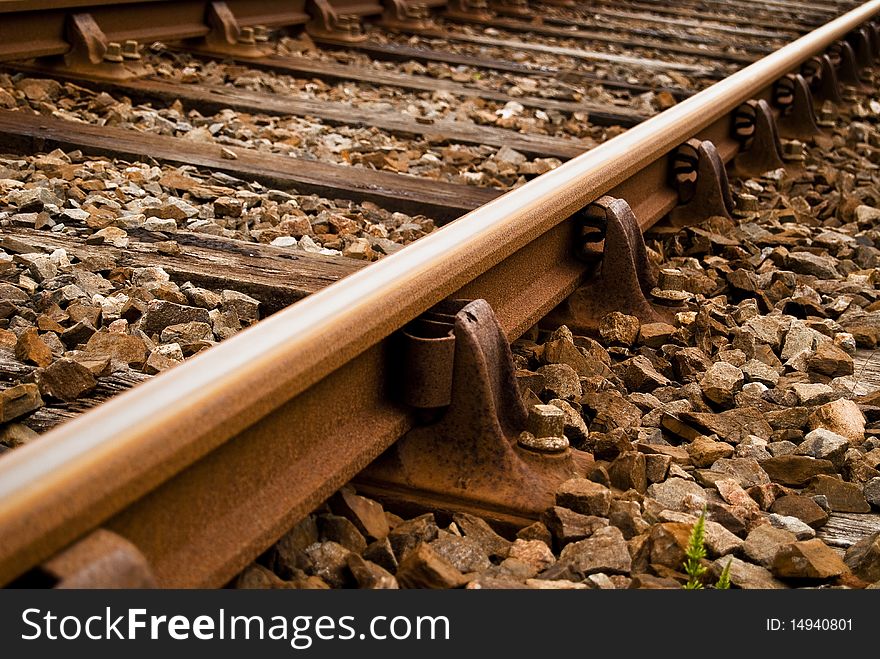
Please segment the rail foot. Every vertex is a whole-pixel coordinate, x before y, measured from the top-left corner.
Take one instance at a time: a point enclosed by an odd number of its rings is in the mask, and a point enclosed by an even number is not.
[[[358,490],[384,500],[407,501],[439,511],[463,510],[478,513],[500,522],[535,519],[545,508],[554,505],[556,489],[561,482],[584,473],[593,456],[569,447],[562,433],[562,417],[555,408],[527,411],[520,395],[511,350],[491,307],[485,300],[445,302],[407,327],[403,335],[407,381],[405,387],[405,402],[430,414],[434,422],[414,429],[385,452],[355,479]]]

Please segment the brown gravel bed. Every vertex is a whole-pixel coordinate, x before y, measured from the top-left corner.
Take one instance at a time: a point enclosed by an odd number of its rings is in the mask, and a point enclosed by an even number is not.
[[[880,336],[880,102],[858,96],[825,132],[806,146],[802,166],[733,182],[739,205],[735,219],[711,218],[700,225],[677,230],[659,229],[648,236],[650,256],[659,265],[661,289],[679,291],[688,301],[665,322],[647,324],[618,312],[605,316],[596,336],[578,336],[561,326],[551,333],[536,328],[513,345],[524,402],[557,405],[565,415],[565,432],[572,444],[593,454],[596,464],[587,477],[563,483],[554,506],[514,536],[500,536],[479,519],[463,514],[400,519],[348,487],[333,496],[241,575],[235,585],[247,588],[681,588],[686,545],[699,514],[706,512],[704,585],[710,588],[728,564],[732,587],[748,589],[880,587],[880,362],[875,356]]]
[[[314,118],[239,112],[228,109],[204,115],[195,110],[185,111],[181,103],[133,105],[125,96],[93,91],[71,83],[61,83],[45,78],[0,74],[0,105],[95,125],[105,125],[182,138],[196,142],[238,147],[310,160],[395,172],[461,184],[506,189],[522,185],[530,178],[557,167],[562,162],[557,158],[531,158],[511,148],[437,142],[421,137],[406,139],[376,128],[326,124]],[[512,103],[491,114],[516,116],[525,109],[519,104]]]

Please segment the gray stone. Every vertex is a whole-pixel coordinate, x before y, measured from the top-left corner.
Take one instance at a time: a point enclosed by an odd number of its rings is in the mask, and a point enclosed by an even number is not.
[[[548,404],[555,406],[564,412],[564,434],[573,445],[579,445],[588,439],[589,435],[588,427],[578,411],[571,404],[561,399],[555,398],[550,400]]]
[[[311,573],[319,577],[333,587],[340,588],[345,587],[350,580],[347,561],[350,551],[336,542],[328,541],[313,544],[305,549],[305,553],[312,562]]]
[[[158,299],[148,302],[147,310],[139,322],[139,329],[149,336],[160,333],[168,326],[194,322],[210,324],[210,318],[206,309],[182,305]]]
[[[836,268],[836,261],[830,257],[817,255],[809,252],[791,252],[786,259],[786,266],[795,273],[815,276],[821,279],[840,279],[841,275]]]
[[[585,515],[607,516],[612,498],[610,490],[604,486],[584,478],[575,478],[562,483],[556,491],[556,501],[557,505]]]
[[[573,400],[579,398],[582,394],[582,390],[578,374],[575,370],[566,364],[551,364],[537,368],[537,373],[541,374],[544,378],[545,386],[543,394],[551,398],[559,398],[565,400]]]
[[[770,567],[779,548],[783,545],[795,542],[798,538],[793,532],[770,524],[764,524],[752,530],[748,535],[742,547],[744,554],[752,561],[766,568]]]
[[[721,574],[725,567],[729,566],[729,578],[732,585],[741,589],[758,589],[762,590],[773,589],[783,589],[788,588],[785,584],[774,578],[770,571],[763,567],[749,563],[732,556],[725,556],[714,561],[710,569],[716,578]]]
[[[729,459],[723,458],[715,461],[712,466],[712,470],[720,473],[727,474],[737,480],[740,486],[746,489],[753,486],[765,485],[770,483],[770,479],[766,472],[762,469],[758,461],[752,458],[733,458]]]
[[[628,574],[631,569],[631,560],[627,545],[620,530],[614,527],[607,527],[598,530],[588,539],[568,544],[562,551],[557,565],[559,577],[575,581],[579,581],[594,573],[619,574]]]
[[[598,327],[599,333],[603,340],[607,343],[629,346],[633,345],[639,337],[640,321],[634,316],[630,316],[616,311],[608,314],[601,319]]]
[[[838,434],[855,444],[859,444],[864,440],[866,419],[859,407],[853,400],[841,398],[825,404],[815,409],[809,418],[808,425],[812,429],[822,428]]]
[[[491,564],[488,555],[476,541],[466,537],[459,537],[447,534],[430,543],[431,548],[438,554],[444,558],[458,570],[463,573],[483,571],[489,568]]]
[[[250,324],[259,320],[259,312],[260,302],[254,298],[242,293],[231,290],[223,290],[221,296],[221,311],[234,310],[241,321]]]
[[[815,530],[805,523],[796,517],[771,513],[767,518],[771,525],[777,528],[794,534],[798,540],[809,539],[815,537]]]
[[[800,404],[807,406],[819,405],[829,401],[834,395],[834,389],[827,385],[819,383],[812,384],[808,383],[796,383],[791,386]]]
[[[664,482],[651,484],[648,488],[647,492],[649,496],[655,499],[666,508],[672,510],[687,510],[686,499],[692,497],[698,500],[707,501],[707,494],[703,487],[692,481],[685,480],[681,478],[670,478]]]
[[[880,477],[874,477],[864,485],[864,496],[869,503],[876,508],[880,508]]]
[[[770,388],[775,387],[780,377],[777,371],[760,361],[753,359],[744,364],[741,369],[747,381],[751,383],[759,383],[765,385]]]
[[[542,512],[541,519],[556,541],[558,547],[562,547],[571,542],[582,540],[590,536],[598,529],[608,525],[610,521],[605,518],[577,513],[567,508],[555,506]]]
[[[835,433],[823,428],[817,428],[806,435],[804,441],[798,446],[796,454],[801,455],[807,455],[811,457],[829,460],[836,463],[840,461],[849,445],[849,441],[845,438]]]
[[[880,581],[880,531],[864,537],[848,548],[843,560],[853,573],[863,581],[871,583]]]
[[[743,372],[738,368],[726,362],[715,362],[706,372],[700,381],[700,385],[706,398],[718,404],[727,404],[732,403],[734,395],[741,389],[744,381]]]

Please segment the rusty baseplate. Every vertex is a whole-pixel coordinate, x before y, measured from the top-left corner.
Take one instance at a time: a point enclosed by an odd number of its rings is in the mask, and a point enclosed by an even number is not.
[[[492,15],[487,0],[449,0],[446,10],[444,13],[451,18],[482,21],[491,19]]]
[[[379,24],[390,29],[406,31],[428,30],[437,26],[431,15],[431,9],[446,6],[448,0],[382,0],[385,8]]]
[[[365,41],[368,37],[364,32],[362,21],[363,16],[379,15],[383,13],[383,6],[376,1],[368,0],[310,0],[309,9],[312,19],[306,24],[306,32],[312,36],[331,41],[345,43],[353,43]]]
[[[781,138],[805,140],[822,133],[817,123],[812,97],[809,85],[803,76],[799,74],[788,74],[779,80],[774,86],[774,103],[780,110],[780,115],[777,121],[778,132]]]
[[[679,193],[679,204],[669,215],[670,222],[677,227],[696,224],[712,216],[720,216],[730,219],[732,215],[734,204],[724,163],[712,141],[695,139],[689,140],[678,149],[673,158],[672,174],[674,178],[673,183]]]
[[[584,473],[593,460],[590,454],[571,448],[563,433],[563,414],[557,407],[538,405],[527,411],[521,398],[510,348],[491,307],[485,300],[445,302],[409,325],[404,333],[407,376],[405,394],[408,405],[423,410],[433,421],[410,431],[356,478],[357,489],[394,507],[423,508],[441,512],[468,511],[501,524],[525,526],[555,502],[555,492],[561,482]]]

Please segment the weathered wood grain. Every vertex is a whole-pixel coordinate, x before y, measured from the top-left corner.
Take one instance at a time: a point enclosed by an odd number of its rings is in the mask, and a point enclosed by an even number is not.
[[[388,209],[413,214],[423,214],[440,221],[451,220],[500,196],[501,191],[361,168],[318,162],[234,147],[197,143],[180,138],[143,133],[133,130],[84,124],[17,111],[1,111],[0,116],[0,146],[22,153],[35,153],[56,148],[81,150],[87,153],[113,157],[152,158],[159,161],[193,165],[282,188],[295,187],[297,191],[347,198],[356,201],[372,201]],[[224,151],[234,154],[234,160],[223,156]]]

